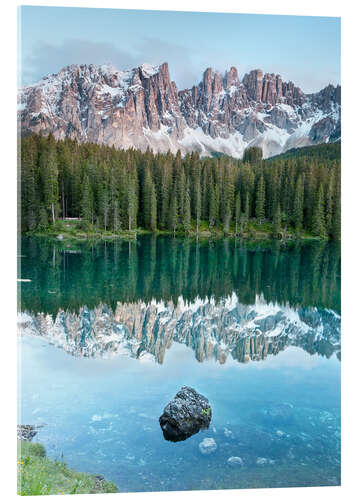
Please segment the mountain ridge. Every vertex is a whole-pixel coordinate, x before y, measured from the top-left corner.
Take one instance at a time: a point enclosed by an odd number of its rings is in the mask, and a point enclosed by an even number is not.
[[[204,71],[202,81],[190,89],[178,90],[175,82],[171,80],[167,62],[157,66],[146,63],[130,70],[121,71],[110,65],[73,65],[65,67],[56,74],[48,75],[35,84],[25,87],[19,91],[19,122],[22,132],[48,133],[52,132],[57,139],[71,138],[83,142],[87,141],[126,149],[132,147],[143,150],[149,147],[155,152],[177,152],[178,148],[184,153],[196,151],[203,157],[218,151],[240,159],[248,146],[260,146],[265,158],[287,151],[292,148],[339,140],[341,132],[341,86],[329,85],[315,94],[305,94],[292,82],[284,82],[280,76],[257,69],[249,72],[240,81],[237,68],[232,67],[223,74],[208,68]]]
[[[34,314],[24,311],[18,315],[19,335],[37,336],[75,356],[94,357],[111,357],[122,353],[142,360],[153,360],[163,364],[166,350],[176,343],[185,345],[194,351],[196,359],[200,362],[213,358],[223,365],[229,356],[241,363],[263,360],[291,346],[299,347],[311,354],[319,354],[328,358],[335,354],[340,359],[341,344],[340,335],[340,316],[331,310],[313,307],[296,309],[267,302],[260,297],[256,297],[255,303],[250,305],[241,304],[237,296],[234,292],[231,296],[219,301],[197,298],[191,302],[186,302],[180,297],[177,306],[170,302],[159,301],[128,303],[117,302],[114,311],[103,303],[91,310],[86,306],[81,307],[78,313],[60,310],[54,316],[41,313]]]

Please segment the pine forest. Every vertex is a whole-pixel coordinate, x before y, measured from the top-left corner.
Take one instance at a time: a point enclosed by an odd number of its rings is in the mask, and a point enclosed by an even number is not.
[[[298,149],[263,161],[260,148],[249,148],[241,161],[224,155],[200,158],[198,153],[191,153],[182,158],[181,153],[154,154],[149,148],[145,153],[134,149],[124,150],[88,143],[80,144],[73,140],[56,141],[52,134],[45,136],[31,134],[21,139],[20,170],[21,229],[23,233],[45,232],[60,220],[74,218],[79,219],[81,230],[117,233],[143,230],[153,232],[160,231],[178,234],[220,233],[230,235],[252,235],[260,229],[280,238],[286,234],[310,236],[340,240],[341,203],[340,186],[340,143]]]

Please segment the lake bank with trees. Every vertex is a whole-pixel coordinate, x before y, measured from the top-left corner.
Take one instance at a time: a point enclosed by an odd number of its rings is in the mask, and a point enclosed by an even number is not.
[[[145,153],[131,149],[126,151],[89,143],[80,144],[72,140],[56,141],[51,134],[47,137],[32,135],[21,140],[21,233],[70,237],[74,238],[130,236],[146,232],[166,234],[211,237],[222,235],[255,238],[271,236],[278,239],[302,237],[340,240],[341,207],[340,182],[340,144],[329,144],[305,148],[263,161],[259,148],[249,148],[241,161],[223,155],[211,158],[200,158],[197,152],[182,157],[180,153],[155,154],[148,149]]]

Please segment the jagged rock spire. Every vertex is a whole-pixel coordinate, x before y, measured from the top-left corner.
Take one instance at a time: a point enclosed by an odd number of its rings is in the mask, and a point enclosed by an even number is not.
[[[168,62],[156,66],[146,63],[130,70],[120,71],[110,65],[73,65],[65,67],[57,74],[49,75],[36,84],[22,89],[19,94],[19,117],[22,131],[48,134],[52,132],[57,139],[72,138],[81,142],[86,141],[111,145],[123,148],[135,147],[144,150],[149,146],[155,151],[197,151],[203,155],[217,150],[241,158],[245,147],[255,145],[262,147],[264,156],[280,153],[286,148],[337,139],[340,133],[340,116],[341,88],[330,85],[316,94],[306,95],[292,81],[284,82],[279,74],[265,73],[260,69],[251,70],[240,82],[237,68],[233,66],[223,74],[209,67],[204,71],[202,81],[190,89],[178,91],[175,82],[171,81]]]

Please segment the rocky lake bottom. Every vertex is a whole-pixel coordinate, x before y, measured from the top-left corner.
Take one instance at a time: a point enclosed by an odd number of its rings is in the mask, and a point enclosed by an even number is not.
[[[121,491],[144,491],[336,485],[340,482],[339,362],[336,358],[328,360],[313,356],[293,347],[263,362],[241,364],[229,359],[223,366],[213,361],[198,363],[190,350],[182,346],[174,346],[168,351],[166,362],[161,366],[153,362],[120,357],[109,360],[75,358],[39,339],[26,337],[21,339],[22,365],[22,402],[21,421],[45,425],[34,439],[44,444],[51,458],[65,461],[72,468],[102,475],[116,483]],[[164,406],[174,395],[177,389],[187,382],[209,398],[212,409],[212,419],[210,427],[182,442],[173,443],[164,440],[158,419]],[[207,438],[213,439],[214,445],[205,448],[199,445]]]
[[[334,486],[340,484],[340,376],[341,356],[340,319],[339,249],[331,244],[250,245],[227,241],[208,244],[161,238],[141,238],[134,244],[126,242],[69,248],[59,243],[49,244],[32,239],[24,240],[21,251],[21,306],[19,316],[19,423],[40,426],[34,440],[43,444],[49,457],[64,462],[72,469],[100,475],[115,482],[121,492],[224,489],[311,486]],[[159,421],[164,408],[183,386],[190,386],[208,399],[213,414],[209,427],[178,443],[165,440]]]

